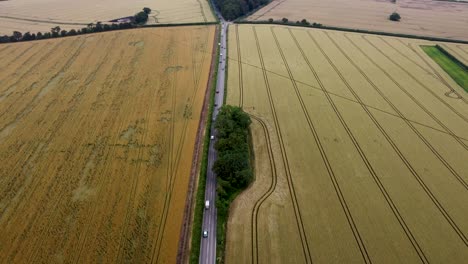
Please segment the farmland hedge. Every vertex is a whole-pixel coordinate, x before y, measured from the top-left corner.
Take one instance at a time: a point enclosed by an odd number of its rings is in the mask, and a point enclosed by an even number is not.
[[[251,122],[250,118],[240,107],[225,105],[221,108],[214,125],[218,132],[218,139],[215,145],[218,154],[218,158],[214,164],[213,169],[217,176],[217,198],[216,202],[218,223],[217,226],[217,253],[219,262],[223,262],[225,243],[226,225],[228,217],[230,203],[234,200],[235,197],[251,183],[254,177],[251,161],[249,138],[249,129]]]

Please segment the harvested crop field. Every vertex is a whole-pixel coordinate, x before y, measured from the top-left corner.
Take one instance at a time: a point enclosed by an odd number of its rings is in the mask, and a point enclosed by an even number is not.
[[[175,23],[206,22],[215,21],[207,0],[177,0],[173,1],[169,0],[156,1],[150,0],[139,0],[135,1],[127,0],[106,0],[97,2],[92,0],[82,0],[78,1],[68,0],[12,0],[10,1],[0,1],[0,35],[11,35],[13,31],[28,32],[49,32],[52,27],[59,26],[63,29],[79,29],[87,26],[88,23],[105,22],[119,18],[131,16],[140,11],[145,7],[152,8],[152,12],[147,24],[164,23]]]
[[[195,141],[208,80],[215,27],[210,26],[197,26],[117,31],[83,36],[15,44],[0,45],[0,80],[1,84],[0,103],[0,263],[89,263],[94,262],[171,263],[175,262],[186,199]]]
[[[295,0],[275,0],[249,17],[248,20],[266,20],[271,19],[280,20],[285,17],[294,22],[305,18],[309,21],[331,26],[379,31],[455,39],[468,40],[468,4],[445,1],[431,0],[400,0],[393,2],[389,0]],[[402,18],[400,22],[393,22],[388,19],[389,15],[394,11],[398,12]]]
[[[229,65],[227,103],[240,106],[253,117],[252,134],[255,155],[255,182],[233,202],[228,225],[226,261],[232,263],[464,263],[468,255],[468,96],[418,45],[435,45],[427,41],[292,27],[261,25],[229,26]]]

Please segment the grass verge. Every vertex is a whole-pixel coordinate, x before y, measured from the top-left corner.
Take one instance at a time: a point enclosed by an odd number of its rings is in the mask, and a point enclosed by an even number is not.
[[[443,70],[449,74],[454,81],[458,84],[468,93],[468,71],[466,70],[466,66],[451,56],[448,55],[446,51],[439,46],[421,46],[425,53],[435,61]]]
[[[219,48],[217,44],[219,39],[221,30],[219,28],[217,40],[215,40],[216,52],[216,56],[214,72],[212,84],[210,88],[211,89],[206,123],[203,146],[203,154],[201,162],[200,172],[197,189],[193,224],[192,227],[192,234],[190,254],[189,263],[195,264],[199,262],[200,246],[200,236],[202,232],[203,216],[203,211],[205,199],[205,192],[208,161],[208,155],[210,139],[210,135],[209,131],[212,124],[212,116],[214,107],[214,103],[217,80],[219,60]]]

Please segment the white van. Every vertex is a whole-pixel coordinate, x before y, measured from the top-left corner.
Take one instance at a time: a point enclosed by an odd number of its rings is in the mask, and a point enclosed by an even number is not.
[[[207,201],[206,199],[205,204],[205,208],[206,210],[209,209],[210,204],[208,199]]]

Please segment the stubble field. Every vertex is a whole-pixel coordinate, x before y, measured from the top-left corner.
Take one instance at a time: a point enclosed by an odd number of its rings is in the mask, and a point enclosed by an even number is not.
[[[294,22],[305,18],[311,22],[316,22],[331,26],[388,32],[468,40],[468,4],[434,0],[398,0],[394,3],[390,0],[308,0],[275,0],[266,6],[250,16],[247,20],[266,20],[270,18],[280,20],[285,17]],[[394,11],[398,12],[402,18],[400,22],[393,22],[388,19],[389,15]]]
[[[468,121],[468,99],[466,93],[418,46],[436,44],[426,41],[291,27],[259,25],[242,25],[229,27],[229,65],[227,103],[241,106],[253,117],[252,132],[255,155],[256,181],[236,199],[231,208],[228,225],[226,261],[232,263],[463,263],[468,256]]]
[[[215,21],[211,11],[207,0],[175,0],[177,1],[165,0],[156,1],[150,0],[139,0],[135,1],[125,0],[102,0],[98,2],[91,0],[82,0],[78,1],[68,0],[13,0],[11,1],[0,1],[0,35],[11,35],[13,31],[28,32],[49,32],[52,27],[59,26],[63,29],[80,29],[90,23],[105,22],[115,19],[130,16],[142,10],[143,7],[150,7],[153,11],[149,16],[148,24],[165,23],[175,23],[206,22]]]
[[[84,263],[99,262],[168,263],[175,262],[186,199],[195,141],[209,73],[214,33],[214,26],[130,30],[0,46],[0,85],[0,249],[0,263]]]

